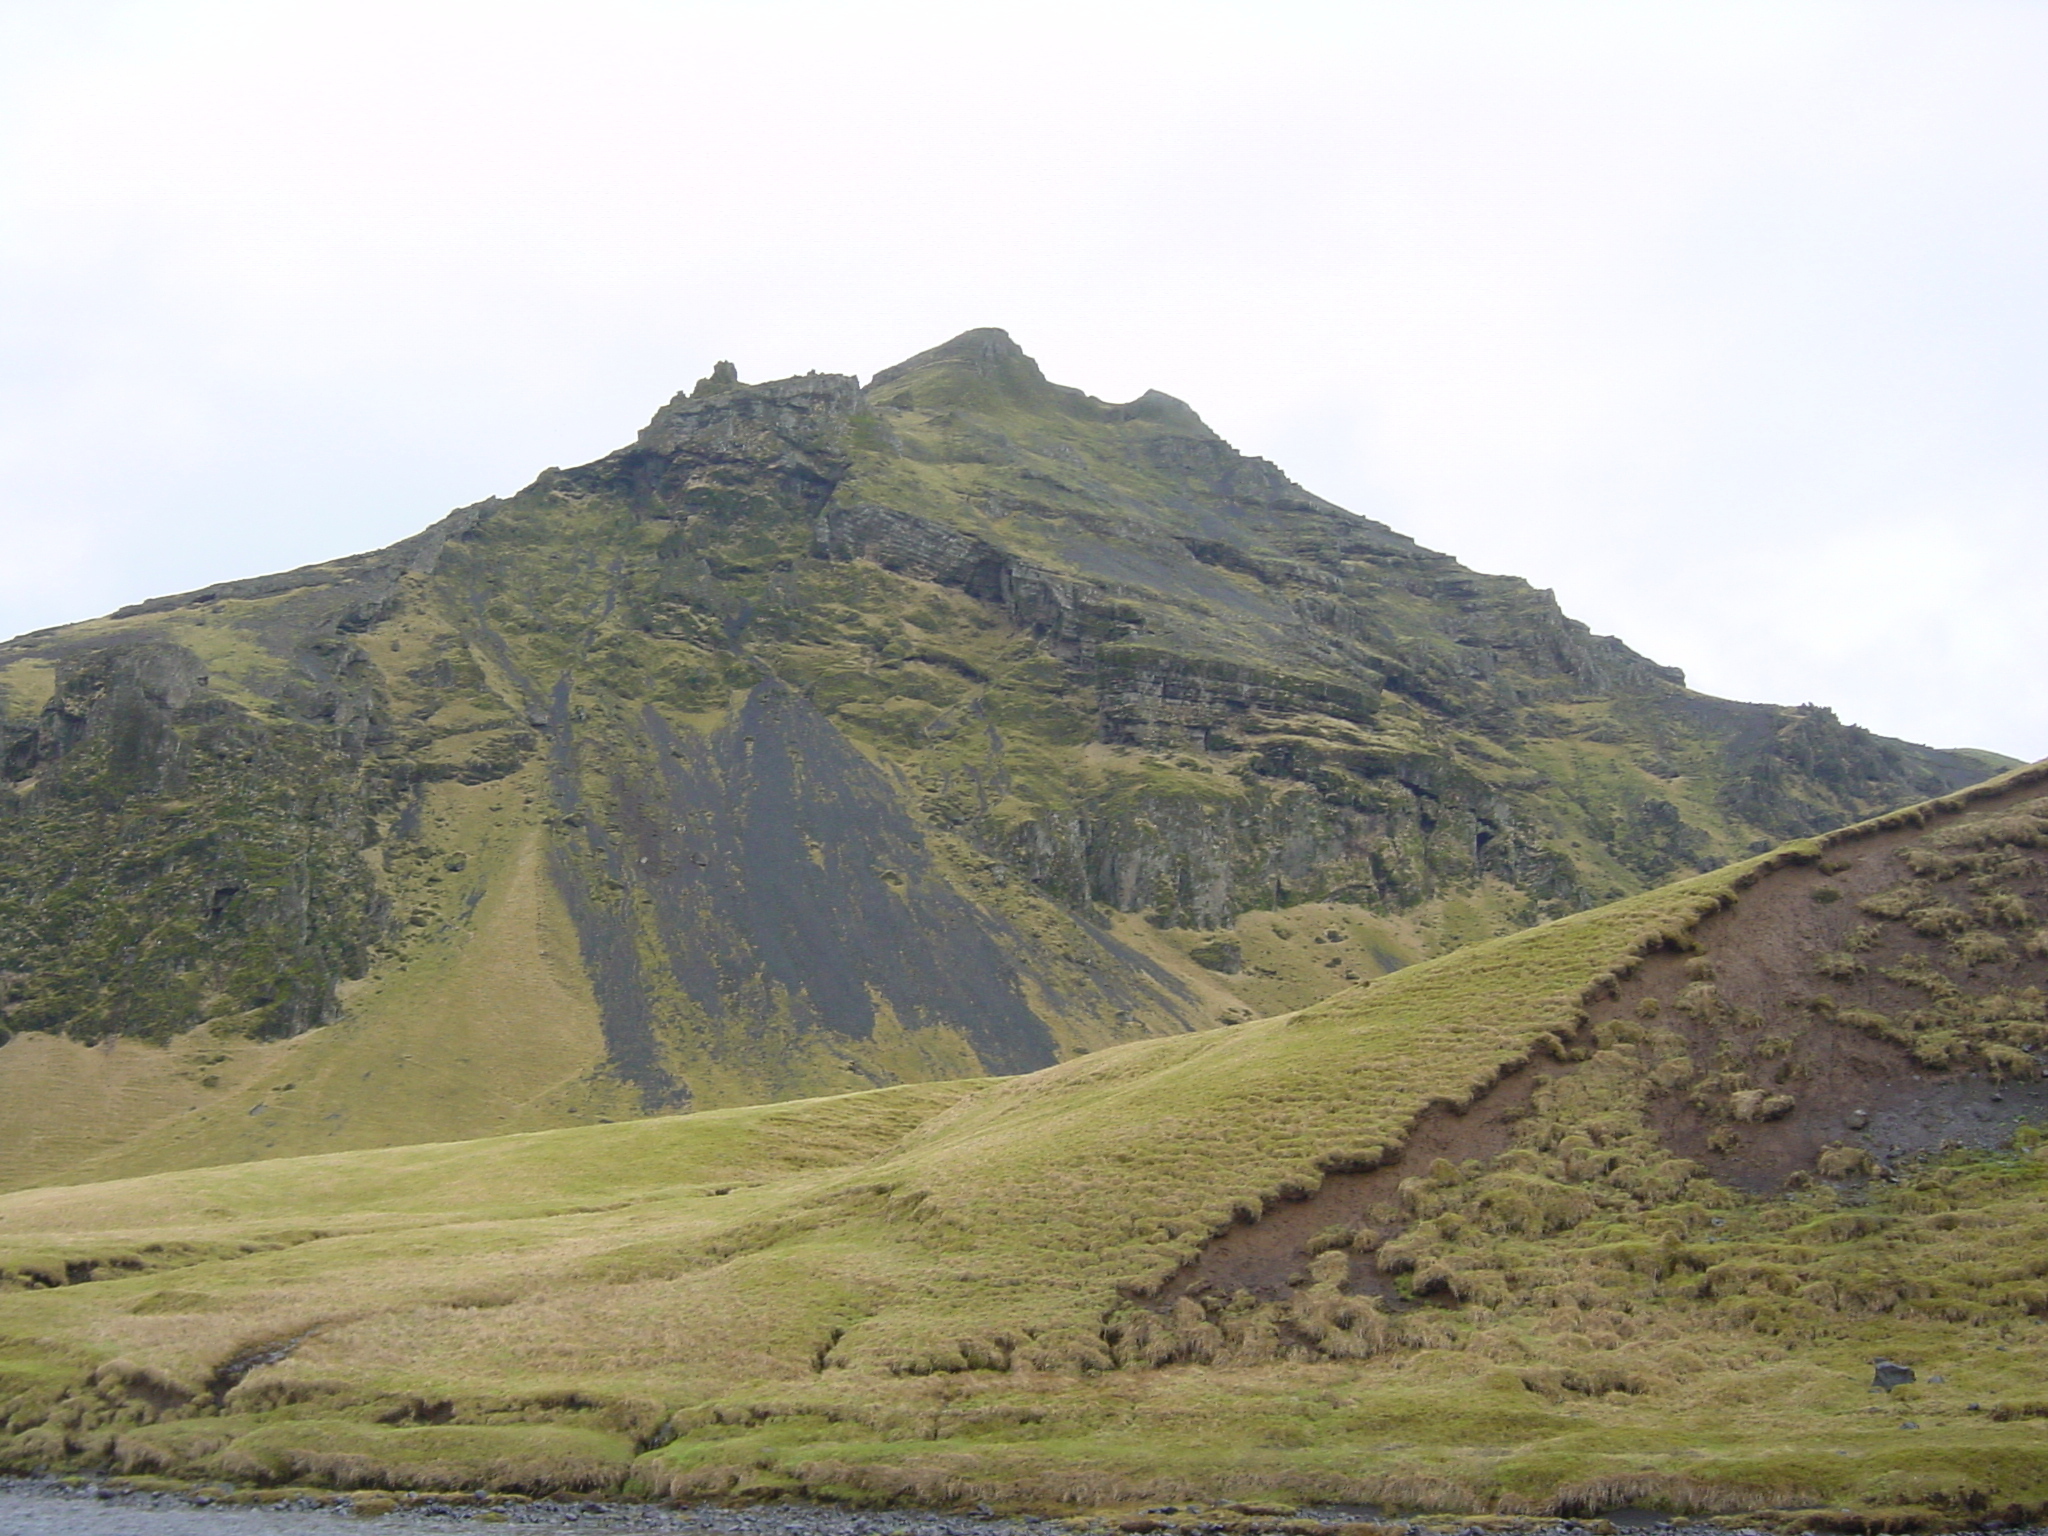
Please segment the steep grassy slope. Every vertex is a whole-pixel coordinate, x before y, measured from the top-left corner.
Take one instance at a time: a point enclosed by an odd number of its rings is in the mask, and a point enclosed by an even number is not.
[[[974,332],[858,386],[833,375],[742,387],[725,368],[661,411],[631,448],[464,511],[388,551],[159,600],[0,647],[0,1092],[0,1174],[13,1184],[564,1124],[1043,1066],[1114,1043],[1294,1008],[1406,962],[1980,777],[1983,762],[1873,737],[1818,710],[1727,704],[1572,622],[1521,581],[1484,576],[1312,497],[1159,394],[1120,407],[1050,384],[1001,332]]]
[[[2048,1166],[2036,1152],[2048,1039],[2048,764],[1974,791],[1411,967],[1288,1017],[1116,1047],[1021,1078],[935,1084],[587,1128],[192,1171],[0,1197],[0,1404],[10,1465],[105,1465],[261,1480],[877,1494],[1089,1503],[1271,1493],[1446,1507],[1574,1510],[1644,1499],[1704,1510],[1850,1503],[1863,1521],[1974,1516],[2048,1501],[2040,1417]],[[1918,1383],[1874,1396],[1870,1358],[1913,1364]]]

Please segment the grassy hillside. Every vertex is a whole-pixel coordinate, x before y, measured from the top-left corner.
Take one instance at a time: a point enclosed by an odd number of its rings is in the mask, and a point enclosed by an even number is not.
[[[1410,967],[1289,1016],[1104,1049],[1044,1071],[580,1128],[191,1171],[0,1197],[0,1443],[11,1467],[87,1465],[266,1481],[971,1499],[1053,1505],[1269,1494],[1465,1509],[1579,1510],[1638,1500],[1703,1510],[1847,1505],[1865,1522],[1960,1519],[2048,1502],[2043,1446],[2048,1166],[2035,1152],[2048,1034],[2048,765],[1964,794]],[[1870,1390],[1872,1356],[1911,1364],[1920,1379],[1887,1395]]]
[[[1615,641],[1590,635],[1524,582],[1479,574],[1312,496],[1162,395],[1114,406],[1053,384],[1000,332],[971,332],[868,383],[823,374],[746,387],[725,368],[661,410],[630,448],[463,511],[386,551],[168,597],[0,645],[0,1186],[487,1134],[1043,1067],[1118,1043],[1298,1008],[1401,965],[1977,779],[1984,761],[1877,738],[1828,714],[1711,700]]]

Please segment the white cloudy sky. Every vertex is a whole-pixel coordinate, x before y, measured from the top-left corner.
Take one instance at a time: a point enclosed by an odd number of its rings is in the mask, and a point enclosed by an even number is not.
[[[294,0],[0,0],[0,634],[82,618],[142,597],[380,545],[445,511],[623,443],[659,402],[729,355],[750,380],[813,369],[868,373],[972,325],[1003,325],[1058,379],[1117,400],[1159,386],[1314,489],[1466,560],[1556,589],[1567,610],[1727,696],[1835,705],[1846,718],[1913,740],[2048,755],[2041,582],[2048,567],[2048,88],[2048,5],[1987,0],[1343,0],[901,3],[896,0]]]

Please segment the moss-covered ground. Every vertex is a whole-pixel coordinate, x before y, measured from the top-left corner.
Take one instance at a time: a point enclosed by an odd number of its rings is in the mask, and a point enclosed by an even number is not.
[[[1702,1511],[1826,1505],[1958,1521],[2047,1503],[2048,1166],[2027,1123],[2002,1142],[1817,1167],[1750,1194],[1673,1149],[1673,1114],[1697,1113],[1746,1137],[1800,1124],[1808,1106],[1768,1114],[1712,1044],[1768,1038],[1768,1020],[1688,1014],[1696,1087],[1655,1035],[1664,1014],[1619,1004],[1639,978],[1742,974],[1730,912],[1837,913],[1806,888],[1863,858],[1876,885],[1988,878],[1970,859],[2013,860],[2048,844],[2038,773],[1408,967],[1300,1011],[1235,1027],[1106,1048],[1042,1072],[452,1143],[301,1157],[0,1197],[0,1408],[8,1466],[93,1466],[261,1481],[967,1500],[1050,1507],[1261,1495],[1474,1510],[1586,1510],[1642,1502]],[[1217,1240],[1355,1179],[1398,1178],[1372,1219],[1308,1243],[1280,1288],[1209,1294],[1182,1284]],[[1504,1151],[1417,1166],[1401,1154],[1417,1131],[1535,1078]],[[2024,1030],[1974,1035],[1923,1092],[2018,1093],[1983,1074]],[[2029,961],[2014,944],[2004,960],[1947,960],[1956,991],[2021,1000]],[[1765,935],[1789,975],[1812,965],[1825,924]],[[1852,1019],[1840,1026],[1910,1065],[1917,1044]],[[1874,1356],[1911,1363],[1918,1380],[1887,1393],[1870,1386]]]

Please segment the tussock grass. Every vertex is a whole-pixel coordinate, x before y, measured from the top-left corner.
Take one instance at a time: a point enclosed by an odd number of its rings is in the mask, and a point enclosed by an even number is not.
[[[912,1087],[669,1119],[209,1169],[0,1198],[0,1270],[66,1280],[0,1292],[0,1460],[13,1467],[61,1465],[386,1487],[600,1488],[665,1494],[997,1501],[1066,1508],[1205,1497],[1361,1500],[1413,1507],[1573,1512],[1627,1500],[1697,1511],[1824,1503],[1956,1510],[2048,1498],[2037,1423],[1968,1404],[2032,1404],[2048,1355],[2048,1163],[2028,1149],[1958,1155],[1866,1188],[1859,1148],[1825,1150],[1821,1181],[1776,1200],[1739,1196],[1663,1145],[1645,1112],[1660,1094],[1699,1092],[1744,1125],[1787,1113],[1689,1052],[1675,1023],[1776,1040],[1719,995],[1713,955],[1695,954],[1671,1010],[1587,1023],[1651,955],[1695,952],[1698,923],[1777,870],[1811,863],[1868,832],[1826,838],[1402,970],[1299,1014],[1103,1050],[1030,1077]],[[1459,1109],[1531,1064],[1551,1066],[1503,1154],[1414,1169],[1366,1224],[1317,1232],[1291,1295],[1153,1299],[1216,1234],[1345,1173],[1383,1166],[1433,1107]],[[1922,1382],[1873,1399],[1867,1361],[1879,1353],[1916,1362]],[[1974,798],[1878,828],[1964,827]],[[1375,1247],[1387,1295],[1350,1284],[1353,1258]],[[154,1246],[176,1269],[121,1267]],[[2003,932],[2032,917],[1986,905]]]

